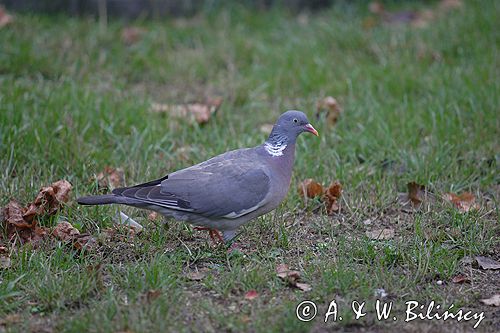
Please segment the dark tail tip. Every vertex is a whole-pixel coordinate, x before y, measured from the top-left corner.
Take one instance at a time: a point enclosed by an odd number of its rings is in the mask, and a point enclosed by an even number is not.
[[[118,203],[117,198],[115,195],[110,194],[108,195],[84,196],[84,197],[77,198],[77,202],[82,205],[102,205]]]

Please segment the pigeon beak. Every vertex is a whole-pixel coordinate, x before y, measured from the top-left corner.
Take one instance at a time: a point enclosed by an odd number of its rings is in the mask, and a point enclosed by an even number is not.
[[[315,135],[315,136],[319,136],[319,135],[315,128],[310,124],[306,124],[304,127],[306,131],[307,131]]]

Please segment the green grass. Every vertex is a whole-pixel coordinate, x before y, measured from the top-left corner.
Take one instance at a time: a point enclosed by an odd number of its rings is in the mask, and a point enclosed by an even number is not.
[[[498,292],[499,272],[476,270],[462,258],[482,254],[499,260],[500,132],[499,2],[493,1],[466,1],[464,9],[441,15],[422,30],[403,25],[362,28],[369,14],[365,5],[343,4],[301,18],[278,9],[263,13],[237,7],[187,19],[135,22],[146,31],[140,42],[127,46],[119,39],[124,23],[112,20],[104,32],[94,19],[16,15],[16,23],[0,30],[0,204],[4,205],[13,197],[25,203],[33,199],[40,187],[62,178],[74,184],[72,200],[59,213],[80,229],[99,237],[100,229],[111,226],[116,207],[78,207],[75,196],[98,192],[94,176],[108,166],[125,168],[126,185],[154,179],[233,148],[258,145],[266,138],[259,126],[274,121],[285,109],[303,109],[320,133],[320,139],[304,135],[299,139],[291,192],[282,206],[276,211],[242,228],[241,242],[244,253],[229,254],[210,245],[207,236],[181,223],[144,222],[145,232],[131,239],[100,239],[97,250],[81,254],[54,240],[47,240],[40,248],[16,247],[11,257],[12,267],[0,271],[0,318],[19,317],[0,325],[7,332],[41,331],[91,332],[226,331],[318,331],[325,329],[425,331],[429,326],[439,330],[471,329],[473,324],[436,321],[387,323],[375,321],[374,312],[357,321],[348,309],[352,300],[375,302],[375,289],[384,288],[402,317],[405,300],[434,301],[486,312],[480,330],[493,331],[500,325],[493,308],[483,306],[478,300]],[[411,180],[424,185],[437,196],[446,192],[472,191],[482,206],[480,211],[461,214],[438,198],[429,209],[411,213],[402,212],[396,198]],[[306,208],[294,189],[303,178],[313,178],[325,184],[338,179],[344,186],[341,213],[329,217],[313,211],[314,201]],[[178,103],[201,100],[208,96],[222,96],[225,100],[216,116],[203,127],[148,111],[151,102]],[[330,94],[338,99],[345,111],[334,128],[314,117],[316,101]],[[302,280],[314,288],[308,294],[289,288],[276,276],[275,267],[282,262],[301,272]],[[294,307],[304,299],[314,300],[319,306],[319,317],[307,324],[296,320]],[[373,242],[364,232],[381,225],[395,229],[395,239]],[[325,324],[322,319],[330,301],[337,299],[344,321]],[[449,282],[458,273],[470,275],[473,284],[457,285]],[[201,281],[188,280],[187,272],[202,268],[207,276]],[[255,288],[260,296],[252,302],[244,299],[245,292]],[[141,220],[147,213],[127,208],[126,213]],[[53,226],[55,219],[42,219],[41,225]],[[147,296],[160,290],[159,297]]]

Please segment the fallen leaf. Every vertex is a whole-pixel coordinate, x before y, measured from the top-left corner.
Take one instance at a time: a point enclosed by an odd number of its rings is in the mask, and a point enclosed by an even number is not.
[[[258,298],[259,296],[258,292],[255,290],[251,290],[247,292],[246,291],[244,298],[248,300],[252,300]]]
[[[29,205],[23,216],[26,221],[31,222],[34,217],[45,214],[51,215],[57,212],[62,206],[62,204],[69,200],[69,196],[72,186],[67,180],[60,180],[46,187],[42,187],[34,201]]]
[[[370,238],[376,240],[386,240],[391,239],[393,238],[395,233],[393,228],[384,228],[382,229],[377,229],[370,231],[366,231],[366,235]]]
[[[96,241],[90,234],[86,233],[80,233],[80,231],[74,227],[67,221],[63,221],[58,223],[52,232],[52,235],[65,242],[70,242],[78,250],[84,250],[82,249],[90,250],[96,245]]]
[[[288,282],[293,281],[297,281],[300,277],[300,272],[295,270],[290,270],[286,264],[279,264],[276,269],[278,277],[285,280],[288,280]]]
[[[408,190],[408,197],[410,200],[414,205],[418,205],[422,203],[424,199],[425,193],[425,186],[419,184],[415,182],[411,182],[407,184]]]
[[[103,171],[99,173],[96,177],[96,179],[100,188],[105,188],[111,190],[120,187],[124,186],[124,170],[121,168],[114,168],[106,166]]]
[[[500,262],[497,261],[487,257],[481,256],[475,256],[475,259],[479,267],[479,268],[487,270],[485,269],[488,269],[495,270],[500,269]]]
[[[14,20],[13,16],[7,13],[6,9],[2,6],[0,4],[0,28],[2,28],[5,26],[14,22]]]
[[[73,241],[76,237],[80,235],[80,231],[74,227],[68,222],[67,221],[63,221],[59,223],[58,223],[52,232],[53,235],[63,241]]]
[[[496,294],[486,299],[480,299],[480,303],[481,302],[486,305],[491,306],[499,307],[500,305],[500,294]]]
[[[18,202],[12,200],[5,206],[4,211],[4,220],[9,224],[21,229],[28,228],[34,228],[36,223],[32,220],[29,222],[24,219],[23,216],[27,208],[21,206]]]
[[[146,298],[148,302],[150,302],[158,298],[161,294],[161,290],[148,290],[148,292],[146,294]]]
[[[465,213],[470,211],[471,210],[477,210],[481,207],[478,206],[480,205],[475,202],[475,197],[472,193],[468,192],[465,192],[459,195],[452,193],[445,193],[443,196],[444,199],[450,202],[456,206],[461,213]]]
[[[172,116],[178,118],[187,118],[192,122],[196,122],[199,124],[203,124],[207,123],[210,119],[217,111],[220,107],[223,100],[219,97],[214,98],[210,98],[204,103],[196,103],[182,104],[176,105],[168,104],[152,103],[151,108],[151,112],[160,113],[167,113]]]
[[[1,222],[5,222],[8,239],[12,241],[18,236],[22,243],[32,242],[35,245],[45,237],[47,233],[46,228],[37,226],[37,221],[32,218],[28,222],[24,215],[28,209],[15,201],[11,201],[5,206],[3,214],[4,218]]]
[[[467,276],[460,274],[452,278],[452,282],[458,284],[466,283],[470,283],[471,281]]]
[[[328,125],[332,126],[335,125],[339,118],[341,113],[342,113],[342,109],[336,99],[330,96],[328,96],[318,101],[316,105],[316,117],[319,118],[324,114],[325,119]]]
[[[335,181],[333,181],[325,191],[324,195],[327,214],[330,215],[334,212],[338,212],[340,208],[338,203],[338,199],[340,198],[342,190],[342,186],[339,182]]]
[[[132,26],[130,27],[126,27],[122,29],[121,34],[121,39],[124,44],[131,45],[136,43],[141,40],[143,36],[146,32],[146,30],[142,28]]]
[[[204,279],[206,275],[206,273],[202,271],[196,270],[197,271],[192,271],[187,274],[187,278],[190,280],[195,281],[200,281]]]
[[[299,282],[299,281],[301,277],[300,272],[295,270],[290,270],[286,264],[279,264],[276,269],[277,275],[280,278],[284,281],[287,282],[288,285],[292,287],[297,288],[303,291],[308,291],[312,290],[311,286],[305,283],[303,283]]]
[[[310,178],[308,178],[301,182],[298,186],[298,192],[301,197],[303,197],[307,196],[307,198],[312,198],[320,196],[323,194],[323,186],[317,182]]]
[[[297,282],[295,285],[295,287],[303,291],[307,292],[312,290],[312,288],[309,284]]]

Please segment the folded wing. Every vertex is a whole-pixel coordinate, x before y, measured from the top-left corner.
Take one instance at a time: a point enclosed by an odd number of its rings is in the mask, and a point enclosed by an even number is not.
[[[127,188],[116,189],[113,194],[132,198],[146,204],[156,205],[171,209],[191,212],[211,218],[223,217],[228,218],[236,218],[247,214],[258,209],[267,203],[270,186],[270,179],[266,169],[251,158],[241,158],[241,155],[235,152],[226,156],[217,157],[202,163],[173,173],[159,180]]]

